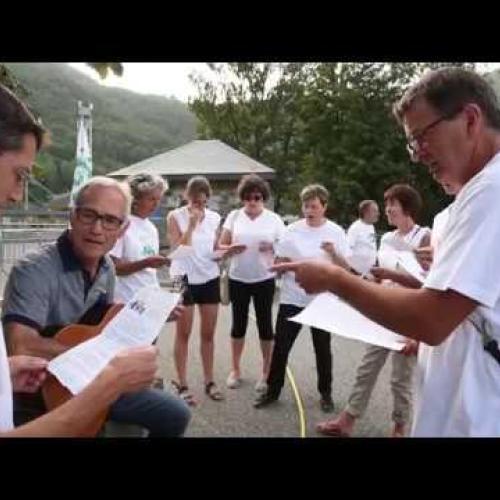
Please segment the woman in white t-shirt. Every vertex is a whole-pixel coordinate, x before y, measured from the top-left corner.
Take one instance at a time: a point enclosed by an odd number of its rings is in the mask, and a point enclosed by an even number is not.
[[[164,193],[168,188],[168,184],[159,176],[147,174],[137,174],[129,177],[126,181],[130,187],[132,198],[131,212],[128,225],[124,234],[119,238],[110,252],[110,256],[114,262],[117,276],[115,288],[115,302],[125,303],[132,299],[136,292],[145,286],[159,286],[157,275],[157,269],[168,264],[168,258],[159,255],[159,235],[156,226],[148,219],[157,209]],[[163,389],[163,380],[159,374],[155,379],[154,386],[158,389]]]
[[[430,245],[430,228],[422,227],[415,223],[422,205],[420,194],[411,186],[404,184],[397,184],[392,186],[384,193],[385,211],[389,223],[397,229],[383,235],[378,255],[379,265],[370,271],[377,280],[382,280],[386,286],[396,286],[396,280],[402,284],[404,279],[398,267],[394,251],[412,250]],[[317,429],[320,433],[331,436],[349,436],[352,432],[355,422],[365,411],[379,374],[392,350],[374,345],[367,345],[365,353],[357,371],[355,384],[351,392],[347,406],[337,418],[318,424]],[[392,351],[392,366],[391,385],[394,401],[394,408],[392,413],[393,425],[392,437],[400,437],[405,435],[410,418],[412,398],[412,378],[415,360],[411,355],[415,353],[415,341],[409,338],[402,352]]]
[[[232,308],[231,344],[232,350],[232,369],[227,380],[227,387],[237,389],[241,384],[240,362],[244,345],[247,327],[250,301],[253,299],[263,361],[262,368],[262,376],[255,388],[257,392],[264,392],[267,388],[266,381],[269,370],[273,345],[272,307],[275,289],[275,275],[267,270],[274,260],[274,246],[281,236],[285,228],[283,221],[277,214],[265,208],[264,203],[270,198],[270,189],[267,182],[255,174],[243,176],[236,191],[244,207],[232,211],[225,221],[218,248],[228,249],[229,255],[234,254],[235,245],[242,245],[235,248],[241,252],[234,255],[230,261],[229,275],[230,297]]]
[[[154,285],[159,286],[157,275],[157,269],[167,264],[169,259],[159,254],[159,236],[157,228],[148,218],[155,212],[158,207],[162,197],[168,186],[162,177],[148,174],[138,174],[128,178],[126,182],[129,184],[133,198],[129,223],[125,232],[118,240],[110,252],[111,257],[115,265],[117,277],[115,289],[115,301],[124,303],[128,302],[138,290],[145,286]]]
[[[190,179],[187,185],[185,194],[188,204],[170,212],[167,219],[167,230],[170,243],[174,249],[180,245],[191,247],[194,252],[182,258],[172,260],[170,276],[184,279],[186,287],[183,297],[183,302],[187,310],[177,322],[174,356],[178,377],[178,381],[172,381],[172,385],[177,392],[189,405],[194,406],[197,402],[189,390],[187,382],[187,369],[188,343],[192,328],[195,303],[199,306],[200,320],[201,353],[204,376],[205,392],[207,396],[216,401],[224,400],[224,396],[215,383],[213,375],[214,345],[214,338],[220,300],[219,266],[215,259],[214,251],[216,247],[220,224],[220,215],[206,207],[211,191],[210,183],[205,177],[197,176]]]
[[[288,225],[277,247],[277,261],[305,259],[322,259],[335,262],[346,269],[350,268],[348,263],[349,251],[345,230],[325,217],[329,195],[328,191],[321,185],[311,185],[304,188],[301,193],[302,209],[305,218]],[[269,375],[267,379],[268,391],[258,396],[253,407],[262,408],[278,400],[284,383],[287,363],[290,351],[302,325],[288,319],[301,312],[313,299],[315,295],[309,295],[297,284],[293,273],[285,273],[281,284],[280,303],[276,325],[276,334]],[[334,408],[332,397],[332,367],[331,336],[328,332],[315,328],[311,328],[312,337],[316,360],[318,383],[317,387],[320,394],[320,407],[325,412],[331,412]]]

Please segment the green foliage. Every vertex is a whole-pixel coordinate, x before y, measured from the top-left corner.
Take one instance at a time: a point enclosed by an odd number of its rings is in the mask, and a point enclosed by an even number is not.
[[[405,88],[426,69],[440,67],[440,63],[297,63],[283,64],[234,63],[225,65],[210,65],[213,78],[191,75],[198,91],[197,97],[189,102],[189,106],[199,119],[198,132],[202,138],[217,138],[275,169],[277,173],[273,188],[276,199],[276,209],[282,213],[299,213],[298,193],[303,186],[314,181],[324,184],[332,193],[334,218],[346,225],[355,218],[359,201],[368,197],[382,202],[384,189],[396,182],[409,182],[417,187],[426,201],[422,221],[429,224],[437,210],[443,207],[445,198],[440,189],[421,166],[411,164],[406,151],[403,132],[398,128],[391,111],[392,105],[402,94]]]
[[[196,119],[188,110],[185,104],[175,99],[137,94],[126,90],[104,87],[66,64],[44,63],[18,63],[5,65],[13,78],[27,90],[28,94],[25,99],[33,110],[42,117],[44,125],[50,130],[52,144],[37,160],[41,168],[38,178],[55,193],[67,191],[71,188],[75,164],[77,100],[88,101],[94,103],[93,120],[93,165],[95,174],[103,174],[129,165],[183,144],[195,138]]]

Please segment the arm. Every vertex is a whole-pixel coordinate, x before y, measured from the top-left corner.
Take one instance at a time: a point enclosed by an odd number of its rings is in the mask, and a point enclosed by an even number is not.
[[[230,248],[232,240],[232,236],[231,231],[225,228],[223,228],[219,239],[218,242],[217,246],[219,249],[226,250]]]
[[[215,247],[215,250],[222,250],[224,259],[241,253],[246,250],[246,245],[234,243],[235,244],[231,244],[232,238],[231,232],[227,229],[223,228],[220,236]]]
[[[407,288],[419,289],[422,285],[422,283],[412,276],[406,273],[397,271],[391,269],[379,267],[373,267],[369,272],[378,280],[388,279]]]
[[[8,350],[11,355],[24,355],[37,356],[49,360],[66,351],[68,347],[60,343],[56,339],[42,337],[37,330],[21,323],[14,322],[10,322],[5,325],[5,336]]]
[[[319,293],[327,290],[337,295],[369,318],[387,328],[414,339],[432,345],[437,345],[444,341],[452,332],[477,306],[477,302],[452,290],[439,291],[423,288],[418,290],[384,287],[360,279],[336,266],[316,261],[301,261],[273,266],[275,271],[294,271],[299,284],[309,293]]]
[[[170,213],[167,218],[167,232],[169,240],[171,244],[172,248],[182,245],[191,246],[192,244],[192,235],[196,226],[201,215],[198,211],[193,211],[189,219],[188,227],[185,233],[182,233],[176,220],[174,216]]]
[[[333,263],[349,271],[352,269],[346,259],[335,250],[335,246],[332,242],[326,241],[322,243],[321,248],[328,254],[331,259]]]
[[[143,348],[134,348],[123,351],[114,358],[93,381],[80,393],[59,407],[41,417],[0,436],[11,437],[74,437],[81,436],[95,418],[118,398],[123,392],[132,392],[145,388],[152,382],[157,367],[156,363],[157,349],[151,346]]]
[[[123,276],[130,275],[147,268],[158,268],[169,263],[169,259],[161,255],[157,255],[148,257],[137,261],[128,261],[125,259],[120,259],[111,255],[110,256],[114,263],[117,276]]]
[[[116,400],[119,395],[119,384],[118,375],[112,371],[105,369],[96,379],[77,396],[71,399],[64,404],[40,417],[5,434],[4,437],[74,437],[80,435],[94,420],[104,410]]]

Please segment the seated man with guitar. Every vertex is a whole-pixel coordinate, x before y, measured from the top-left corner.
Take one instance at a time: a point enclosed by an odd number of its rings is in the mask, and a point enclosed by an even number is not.
[[[9,354],[37,356],[49,360],[65,351],[68,347],[53,337],[59,329],[69,324],[78,323],[97,324],[112,303],[115,281],[115,272],[113,264],[107,254],[127,227],[127,218],[130,212],[130,193],[124,185],[108,178],[94,177],[77,193],[70,217],[71,228],[60,236],[56,243],[48,245],[18,261],[12,270],[5,291],[2,317]],[[187,406],[180,398],[152,388],[148,388],[120,396],[110,407],[108,418],[112,421],[138,425],[147,429],[150,436],[174,437],[183,435],[190,418],[190,412]],[[41,393],[16,395],[14,402],[14,420],[16,425],[24,424],[43,414],[46,410]]]
[[[102,418],[102,413],[123,394],[140,390],[150,386],[156,371],[157,362],[157,349],[152,346],[125,350],[116,355],[94,380],[79,394],[52,410],[24,425],[13,428],[12,392],[35,393],[43,383],[47,387],[45,382],[47,361],[43,358],[24,355],[6,356],[3,331],[0,322],[0,437],[76,437],[88,435],[87,429]],[[12,203],[21,201],[25,192],[25,185],[31,173],[37,152],[43,147],[46,134],[45,130],[18,98],[4,86],[0,86],[0,210]]]

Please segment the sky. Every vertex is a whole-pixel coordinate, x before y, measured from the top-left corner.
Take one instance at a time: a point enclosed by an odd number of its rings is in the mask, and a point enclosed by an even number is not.
[[[123,63],[124,69],[124,73],[122,77],[108,76],[105,80],[101,80],[97,73],[84,63],[68,63],[73,67],[83,72],[100,83],[107,86],[124,88],[139,93],[161,95],[168,97],[174,96],[183,102],[187,102],[189,96],[195,94],[195,89],[190,82],[188,77],[191,72],[196,71],[206,74],[209,73],[206,63]]]
[[[167,97],[173,96],[186,103],[189,96],[195,96],[195,90],[188,77],[191,72],[196,71],[206,75],[210,73],[205,63],[123,63],[124,73],[122,77],[108,76],[105,80],[101,80],[97,73],[83,63],[68,63],[73,67],[83,72],[100,83],[107,86],[124,88],[138,93],[147,94],[163,95]],[[478,63],[477,69],[482,72],[500,68],[500,63]]]

